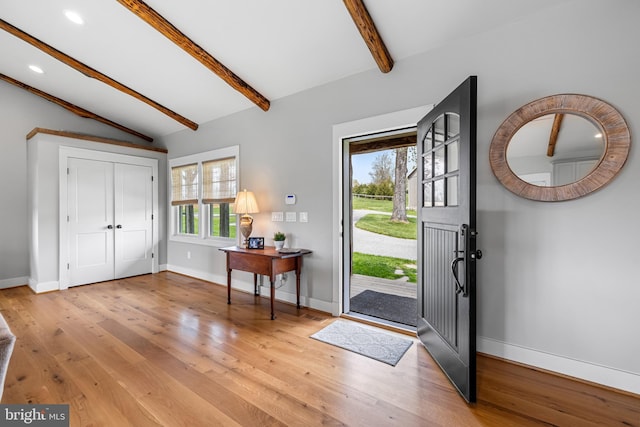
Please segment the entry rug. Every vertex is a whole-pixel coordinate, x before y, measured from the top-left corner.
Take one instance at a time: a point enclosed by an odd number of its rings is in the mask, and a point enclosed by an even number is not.
[[[337,320],[323,329],[312,335],[311,338],[351,351],[394,366],[398,363],[401,358],[412,345],[412,341],[369,327],[359,325],[354,322]]]

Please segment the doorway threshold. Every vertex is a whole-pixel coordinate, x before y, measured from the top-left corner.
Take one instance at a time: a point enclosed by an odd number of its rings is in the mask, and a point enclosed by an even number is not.
[[[412,326],[395,322],[380,318],[355,312],[350,312],[348,313],[343,313],[340,317],[354,321],[366,324],[410,336],[415,337],[416,335],[416,328]]]

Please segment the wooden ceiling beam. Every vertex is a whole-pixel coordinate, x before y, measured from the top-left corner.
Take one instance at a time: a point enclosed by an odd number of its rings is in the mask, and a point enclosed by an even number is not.
[[[394,63],[375,25],[362,0],[343,0],[344,3],[361,35],[370,51],[380,70],[384,73],[390,72],[393,67]]]
[[[188,37],[177,28],[144,2],[139,0],[118,0],[118,2],[166,37],[221,78],[229,85],[265,111],[270,108],[270,101],[253,88],[234,73],[205,50]]]
[[[414,135],[395,138],[367,140],[362,142],[357,142],[349,144],[349,150],[350,154],[360,154],[377,151],[388,149],[395,149],[405,147],[415,147],[417,142],[417,136],[415,133]]]
[[[19,81],[0,73],[0,79],[25,90],[58,105],[79,116],[84,118],[88,118],[92,119],[130,134],[149,142],[153,142],[153,138],[112,121],[73,104]]]
[[[80,72],[88,77],[98,80],[110,86],[147,104],[194,131],[198,128],[198,124],[188,119],[148,98],[136,91],[120,83],[100,72],[73,58],[12,25],[1,19],[0,20],[0,28],[46,53],[58,60]]]
[[[550,134],[547,152],[547,156],[550,157],[554,156],[559,133],[562,121],[564,117],[564,114],[560,113],[555,115],[554,120]]]

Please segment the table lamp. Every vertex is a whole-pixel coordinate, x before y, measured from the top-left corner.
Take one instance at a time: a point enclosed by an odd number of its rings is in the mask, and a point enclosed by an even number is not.
[[[235,201],[235,213],[242,215],[240,219],[240,229],[241,233],[244,238],[243,245],[246,249],[248,240],[252,230],[253,217],[248,214],[253,213],[259,213],[259,211],[255,197],[253,193],[246,190],[237,193]]]

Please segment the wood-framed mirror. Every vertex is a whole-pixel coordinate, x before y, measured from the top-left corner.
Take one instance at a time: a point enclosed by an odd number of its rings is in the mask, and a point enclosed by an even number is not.
[[[562,201],[582,197],[606,185],[617,175],[627,160],[631,142],[629,129],[622,115],[608,103],[590,96],[574,94],[558,94],[532,101],[512,113],[497,130],[490,145],[489,159],[493,173],[506,188],[519,196],[538,201]]]

